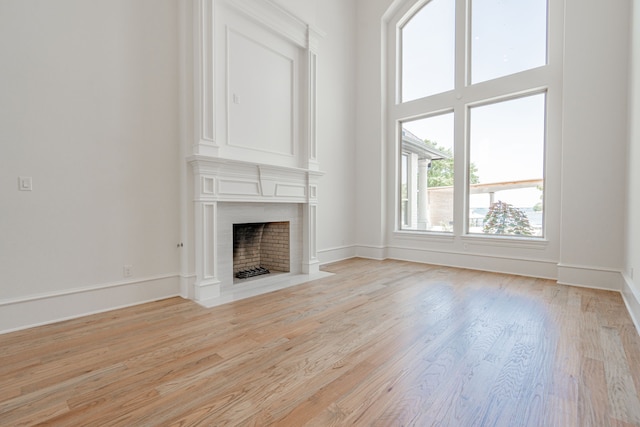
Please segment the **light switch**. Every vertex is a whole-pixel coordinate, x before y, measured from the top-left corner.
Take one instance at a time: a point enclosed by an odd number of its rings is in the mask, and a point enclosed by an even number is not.
[[[22,191],[32,191],[32,177],[19,177],[19,190]]]

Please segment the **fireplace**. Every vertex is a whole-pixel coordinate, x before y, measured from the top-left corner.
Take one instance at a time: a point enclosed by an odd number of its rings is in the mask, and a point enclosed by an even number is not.
[[[280,222],[233,224],[233,274],[236,279],[244,279],[274,272],[290,272],[290,229],[289,222],[284,221]]]
[[[289,249],[282,251],[289,255],[289,261],[280,259],[274,264],[261,258],[260,262],[252,261],[252,265],[260,264],[270,270],[288,272],[281,276],[310,275],[319,273],[319,262],[317,256],[317,184],[322,173],[314,170],[259,164],[242,161],[201,156],[192,156],[190,162],[194,175],[194,249],[195,273],[189,296],[199,302],[223,298],[230,293],[239,292],[246,286],[235,286],[234,246],[233,229],[234,224],[288,223],[288,233]],[[252,286],[259,282],[268,282],[273,279],[252,281]],[[275,252],[275,246],[265,251],[271,254]],[[265,225],[261,232],[264,236],[264,228],[275,227]]]
[[[317,112],[318,46],[323,34],[312,25],[288,13],[274,2],[197,0],[190,9],[193,20],[193,37],[187,37],[187,50],[194,53],[187,68],[189,84],[185,86],[184,100],[193,107],[185,117],[185,155],[193,173],[192,182],[184,183],[191,189],[193,228],[182,231],[193,239],[184,254],[185,268],[193,268],[193,273],[182,279],[182,294],[199,302],[224,299],[229,293],[240,294],[245,289],[283,280],[288,276],[319,274],[317,250],[318,184],[322,174],[318,161]],[[256,223],[290,221],[290,272],[280,276],[253,281],[245,286],[234,286],[233,247],[232,229],[235,223]],[[271,116],[262,114],[251,106],[251,99],[273,110],[278,123],[274,125]],[[256,65],[267,72],[257,80],[246,64]],[[225,41],[222,49],[217,49],[219,40]]]

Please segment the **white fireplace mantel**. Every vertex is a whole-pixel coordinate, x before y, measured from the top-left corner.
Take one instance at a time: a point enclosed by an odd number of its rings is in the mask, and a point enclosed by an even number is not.
[[[222,247],[219,242],[219,204],[227,202],[262,203],[285,203],[302,205],[301,265],[295,268],[304,274],[314,274],[319,272],[319,262],[317,256],[317,183],[323,173],[318,171],[262,164],[203,156],[190,156],[188,161],[192,169],[194,181],[195,237],[195,258],[196,278],[193,295],[196,301],[203,301],[219,298],[223,284],[218,263],[220,255],[217,251],[233,249]]]
[[[185,81],[184,87],[189,91],[193,107],[188,120],[192,145],[185,159],[193,173],[194,247],[195,282],[186,293],[197,301],[218,299],[230,280],[227,251],[233,251],[227,237],[230,212],[257,216],[262,212],[277,216],[286,211],[297,226],[292,270],[309,275],[318,273],[317,236],[318,182],[323,173],[319,171],[317,131],[317,78],[319,41],[323,36],[322,32],[290,13],[272,0],[191,0],[191,37],[185,38],[185,45],[192,48],[192,81]]]
[[[323,175],[321,171],[264,164],[196,155],[186,159],[192,168],[194,175],[195,193],[196,201],[227,202],[269,202],[317,204],[317,187],[319,178]]]

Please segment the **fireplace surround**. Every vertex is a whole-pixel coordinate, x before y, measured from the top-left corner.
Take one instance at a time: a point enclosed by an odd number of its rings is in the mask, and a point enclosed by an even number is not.
[[[186,184],[193,192],[193,230],[184,230],[193,236],[188,262],[192,259],[195,273],[183,286],[183,293],[199,302],[220,299],[222,293],[234,286],[232,225],[238,223],[290,222],[290,275],[318,274],[317,237],[318,181],[322,175],[318,161],[317,114],[317,48],[323,33],[270,0],[192,0],[193,37],[184,41],[194,49],[192,83],[188,90],[193,111],[186,117],[185,137],[191,140],[191,150],[184,155],[192,173],[192,182]]]
[[[193,286],[193,297],[197,302],[219,297],[224,289],[234,285],[233,253],[233,225],[243,223],[289,222],[289,232],[290,274],[309,274],[319,273],[319,262],[317,256],[317,185],[322,173],[318,171],[250,163],[241,161],[197,156],[193,156],[190,161],[194,176],[195,254],[196,281]]]

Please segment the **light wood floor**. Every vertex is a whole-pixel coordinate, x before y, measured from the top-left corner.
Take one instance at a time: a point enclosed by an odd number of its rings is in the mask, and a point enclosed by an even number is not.
[[[355,259],[324,267],[336,276],[211,309],[177,298],[0,336],[0,425],[110,426],[207,425],[358,426],[640,426],[640,339],[617,293],[560,286],[552,281],[394,261],[381,262]]]

